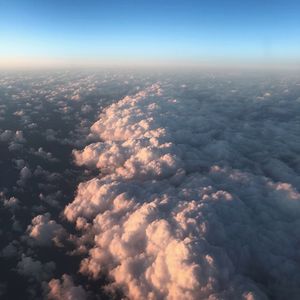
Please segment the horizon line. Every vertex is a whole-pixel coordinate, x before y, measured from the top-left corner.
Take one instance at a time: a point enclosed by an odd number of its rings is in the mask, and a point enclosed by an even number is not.
[[[0,70],[37,69],[87,69],[110,68],[144,68],[148,69],[167,68],[165,69],[174,68],[199,69],[207,68],[210,69],[259,69],[272,70],[276,69],[291,70],[300,70],[300,60],[290,59],[266,59],[250,58],[248,59],[219,57],[202,59],[192,58],[165,59],[161,58],[135,58],[135,59],[127,57],[105,57],[101,58],[93,57],[58,57],[36,56],[16,56],[12,57],[4,56],[0,57]]]

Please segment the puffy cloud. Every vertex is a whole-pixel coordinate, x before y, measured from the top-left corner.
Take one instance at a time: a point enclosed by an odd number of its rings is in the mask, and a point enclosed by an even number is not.
[[[19,130],[17,132],[16,130],[15,137],[15,141],[21,143],[22,143],[26,141],[23,135],[23,132]]]
[[[6,130],[0,134],[0,141],[5,142],[9,142],[7,141],[13,140],[14,135],[12,131],[10,130]]]
[[[105,74],[102,78],[85,73],[52,72],[45,74],[4,74],[0,79],[0,119],[3,123],[0,138],[2,155],[1,166],[9,172],[3,176],[5,196],[1,200],[1,258],[10,258],[6,263],[19,262],[17,270],[31,278],[27,292],[35,299],[41,298],[38,279],[30,277],[30,272],[35,272],[45,280],[52,278],[50,264],[48,270],[43,262],[46,254],[57,262],[57,275],[66,272],[62,257],[66,254],[78,254],[85,257],[80,266],[81,271],[95,278],[106,272],[116,281],[108,288],[121,287],[126,295],[133,299],[266,299],[297,299],[299,294],[299,255],[298,251],[300,170],[299,153],[299,82],[280,77],[280,81],[266,81],[257,77],[232,79],[228,74],[182,78],[177,74],[170,80],[162,76],[164,83],[143,89],[154,79],[152,75]],[[74,182],[93,178],[79,185],[76,197],[65,210],[65,216],[73,222],[79,233],[74,233],[67,238],[75,245],[58,250],[32,246],[49,245],[64,236],[62,227],[47,215],[35,216],[24,237],[25,226],[33,216],[50,210],[56,221],[59,208],[72,196]],[[64,298],[80,295],[82,289],[71,282],[71,278],[66,275],[57,280],[53,279],[51,293],[57,297]],[[79,177],[80,170],[69,165],[66,158],[71,147],[83,147],[88,144],[82,151],[73,151],[78,164],[89,168]],[[89,135],[89,128],[96,112],[126,94],[131,95],[105,109]],[[7,293],[2,297],[11,298],[14,282],[9,275]],[[21,187],[12,187],[18,175],[20,170]],[[55,157],[60,158],[60,164],[49,164]],[[14,153],[6,151],[7,144],[10,151],[22,150]],[[7,267],[1,273],[5,279]],[[24,291],[20,286],[21,298]],[[19,203],[11,195],[18,197]],[[22,130],[17,132],[15,125]]]
[[[4,142],[19,143],[24,143],[26,141],[21,130],[18,130],[14,132],[10,130],[6,130],[2,132],[0,130],[0,141]]]
[[[93,109],[91,105],[86,104],[81,106],[81,111],[85,114],[87,114],[91,112],[92,110],[93,112]]]
[[[83,286],[75,286],[71,276],[64,274],[61,280],[57,279],[53,279],[48,283],[48,287],[49,291],[47,297],[50,300],[83,300],[87,299],[87,295],[85,291],[82,287]]]
[[[47,213],[46,214],[37,216],[32,219],[32,225],[29,225],[27,229],[29,236],[34,240],[36,244],[43,246],[51,245],[52,241],[59,245],[59,241],[63,238],[66,233],[64,229],[61,225],[50,219],[50,215],[51,214]]]
[[[42,167],[38,165],[34,171],[33,173],[34,175],[35,176],[40,179],[42,178],[46,180],[48,182],[55,182],[61,179],[61,175],[58,173],[52,173],[48,171],[43,169]]]
[[[26,166],[24,165],[26,164],[24,160],[22,159],[14,159],[13,161],[17,169],[21,169]]]
[[[51,162],[58,162],[58,159],[54,157],[53,156],[51,152],[48,152],[44,151],[42,147],[41,147],[36,151],[33,149],[30,150],[31,153],[42,158]]]
[[[71,98],[71,100],[79,101],[81,99],[81,95],[79,94],[74,94]]]
[[[56,133],[53,129],[48,129],[45,131],[46,139],[49,141],[55,141],[57,140]]]
[[[14,241],[10,243],[5,247],[3,248],[1,252],[1,256],[6,257],[12,257],[17,255],[18,254],[17,243],[18,242]]]
[[[41,263],[41,262],[23,254],[22,253],[22,257],[20,261],[18,262],[17,267],[17,272],[21,275],[28,277],[29,280],[34,280],[40,282],[47,280],[52,276],[52,274],[56,267],[54,262]]]
[[[42,193],[39,194],[39,198],[44,202],[48,204],[49,206],[57,208],[60,208],[59,198],[60,200],[62,197],[62,192],[60,191],[55,192],[57,193],[48,194],[50,195],[45,195]]]
[[[9,151],[21,151],[23,148],[22,144],[17,143],[13,142],[11,142],[8,147]]]
[[[300,127],[296,120],[290,117],[288,123],[285,117],[279,127],[276,106],[266,108],[269,114],[260,115],[258,111],[263,104],[257,100],[245,101],[233,99],[225,101],[222,95],[214,100],[205,101],[195,97],[183,95],[170,84],[160,85],[156,84],[132,96],[128,96],[104,110],[99,119],[91,128],[95,142],[74,153],[77,164],[99,169],[99,175],[89,181],[80,183],[75,200],[66,207],[64,212],[67,219],[76,223],[83,236],[94,234],[94,243],[87,257],[81,262],[81,271],[96,278],[106,270],[115,280],[115,285],[122,288],[130,299],[266,299],[270,296],[280,298],[296,298],[300,291],[299,254],[297,249],[299,232],[297,213],[300,209],[299,180],[299,171],[286,160],[280,158],[289,156],[289,162],[296,161],[300,143],[298,135]],[[87,225],[92,223],[92,230]]]
[[[3,206],[7,208],[12,210],[13,211],[19,208],[20,206],[20,201],[16,198],[14,197],[6,198],[4,193],[2,191],[0,194],[0,200],[3,204]]]
[[[19,185],[25,185],[26,181],[31,178],[32,174],[31,169],[30,171],[29,167],[25,166],[20,170],[20,178],[18,182]]]

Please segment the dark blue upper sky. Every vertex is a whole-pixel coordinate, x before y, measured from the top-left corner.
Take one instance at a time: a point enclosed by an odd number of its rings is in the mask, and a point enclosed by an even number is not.
[[[168,0],[141,1],[125,0],[121,1],[67,0],[34,0],[0,0],[0,56],[5,57],[50,57],[61,58],[70,57],[77,58],[142,59],[205,60],[209,59],[228,60],[272,60],[276,61],[287,60],[291,61],[300,59],[300,1],[288,0],[284,1],[280,0],[226,1],[217,0],[205,1],[172,1]]]

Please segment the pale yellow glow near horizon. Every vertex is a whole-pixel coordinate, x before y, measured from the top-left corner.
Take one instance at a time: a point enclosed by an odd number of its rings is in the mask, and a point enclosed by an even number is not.
[[[97,67],[161,67],[173,67],[171,66],[188,67],[207,65],[207,62],[203,61],[183,59],[171,59],[149,58],[144,58],[138,57],[134,58],[124,57],[109,57],[105,56],[101,58],[97,57],[56,57],[41,57],[43,56],[35,57],[22,56],[12,57],[0,57],[0,68],[14,69],[23,68],[35,69],[36,68],[71,68],[84,67],[88,68]]]
[[[199,69],[211,68],[215,69],[222,68],[229,69],[233,68],[258,69],[263,69],[270,70],[277,69],[300,70],[300,62],[284,61],[279,61],[245,60],[244,61],[232,59],[205,59],[201,60],[191,59],[173,59],[135,58],[121,57],[117,58],[113,57],[105,57],[101,58],[89,57],[85,58],[79,57],[62,57],[58,58],[52,57],[43,57],[15,56],[11,57],[7,56],[0,56],[0,70],[35,69],[46,69],[69,68],[140,68],[176,68]]]

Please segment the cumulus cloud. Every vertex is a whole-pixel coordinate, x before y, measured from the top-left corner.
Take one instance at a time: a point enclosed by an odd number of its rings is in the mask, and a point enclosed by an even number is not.
[[[13,161],[15,165],[15,166],[17,169],[21,169],[26,166],[24,165],[26,164],[24,160],[22,159],[13,159]]]
[[[107,273],[114,282],[104,289],[109,292],[121,288],[125,298],[136,299],[299,299],[299,217],[300,164],[299,115],[300,104],[298,77],[295,81],[285,78],[267,80],[262,76],[236,77],[229,75],[201,74],[189,77],[178,74],[171,78],[147,74],[136,76],[121,73],[96,76],[86,73],[52,72],[45,74],[1,74],[0,122],[1,166],[4,171],[1,181],[3,193],[0,198],[1,244],[0,255],[4,262],[1,278],[7,278],[5,298],[27,297],[33,299],[41,299],[41,280],[47,285],[46,294],[55,299],[86,298],[84,289],[91,290],[99,283],[99,295],[103,290],[103,280],[91,281]],[[71,229],[68,235],[59,223],[59,211],[73,195],[73,187],[80,181],[75,199],[64,210],[65,217],[73,223],[78,233]],[[80,258],[80,272],[88,275],[84,288],[62,273],[77,271]],[[69,161],[70,148],[83,149],[74,151],[75,162],[86,169],[74,167]],[[16,279],[27,282],[14,296],[14,280]],[[89,129],[98,111],[102,111],[98,121]],[[59,249],[43,247],[54,244],[61,246],[62,240],[64,247]],[[146,87],[159,78],[164,78],[162,83]],[[15,270],[29,279],[12,274]],[[126,94],[130,95],[111,105]]]
[[[0,142],[10,142],[10,146],[11,148],[19,146],[19,147],[23,146],[19,144],[21,144],[26,142],[26,141],[21,130],[18,130],[14,132],[11,130],[5,130],[4,132],[0,131]]]
[[[18,243],[15,241],[13,241],[10,243],[2,249],[1,254],[1,256],[6,257],[10,257],[17,256],[18,252],[18,247],[17,249]]]
[[[85,114],[86,114],[90,113],[93,109],[91,105],[86,104],[81,106],[81,111]]]
[[[19,208],[20,206],[20,201],[15,197],[6,198],[4,193],[2,192],[0,192],[0,202],[2,202],[4,207],[9,209],[13,211]]]
[[[57,191],[57,192],[47,195],[45,195],[42,193],[39,194],[39,198],[42,199],[40,200],[48,204],[49,206],[57,208],[61,208],[60,207],[59,199],[62,198],[62,193],[61,191]]]
[[[84,289],[79,285],[80,286],[75,286],[71,276],[64,274],[61,280],[57,279],[53,279],[48,283],[48,287],[49,291],[47,295],[47,299],[52,300],[83,300],[87,299],[87,295]]]
[[[28,226],[27,230],[30,237],[34,240],[36,244],[43,246],[51,245],[53,242],[57,244],[60,244],[60,240],[64,237],[66,233],[63,227],[55,221],[50,219],[50,215],[51,214],[47,213],[46,214],[37,216],[32,219],[32,224]]]
[[[40,282],[44,281],[45,280],[49,280],[51,277],[55,268],[56,267],[54,262],[50,262],[44,263],[44,264],[37,260],[35,260],[31,257],[27,256],[24,254],[22,254],[22,259],[18,262],[17,267],[17,272],[21,275],[28,277],[29,280],[34,280]]]
[[[30,149],[30,152],[35,155],[40,157],[51,162],[58,162],[58,159],[54,157],[53,156],[51,152],[46,152],[41,146],[36,152],[34,149]]]
[[[7,141],[13,140],[14,136],[14,133],[10,130],[7,130],[3,131],[0,135],[0,141],[5,142],[9,142]]]
[[[24,186],[28,180],[32,177],[32,173],[29,167],[25,166],[20,170],[20,178],[17,183],[21,186]]]
[[[299,136],[300,126],[293,117],[279,119],[276,105],[267,108],[268,115],[259,115],[259,108],[267,104],[257,101],[225,100],[222,95],[215,100],[203,101],[196,97],[184,95],[170,84],[155,84],[132,96],[128,96],[105,109],[91,129],[95,142],[74,153],[77,164],[100,170],[99,175],[89,181],[80,183],[76,197],[63,211],[67,219],[78,224],[83,236],[93,233],[94,241],[88,257],[81,261],[81,272],[96,278],[103,272],[108,272],[115,280],[114,286],[123,288],[124,293],[132,299],[266,299],[270,297],[296,299],[300,292],[299,254],[297,249],[299,232],[298,213],[300,209],[299,178],[297,171],[288,161],[281,158],[288,156],[290,162],[295,161],[300,144]],[[283,120],[280,127],[278,121]]]

